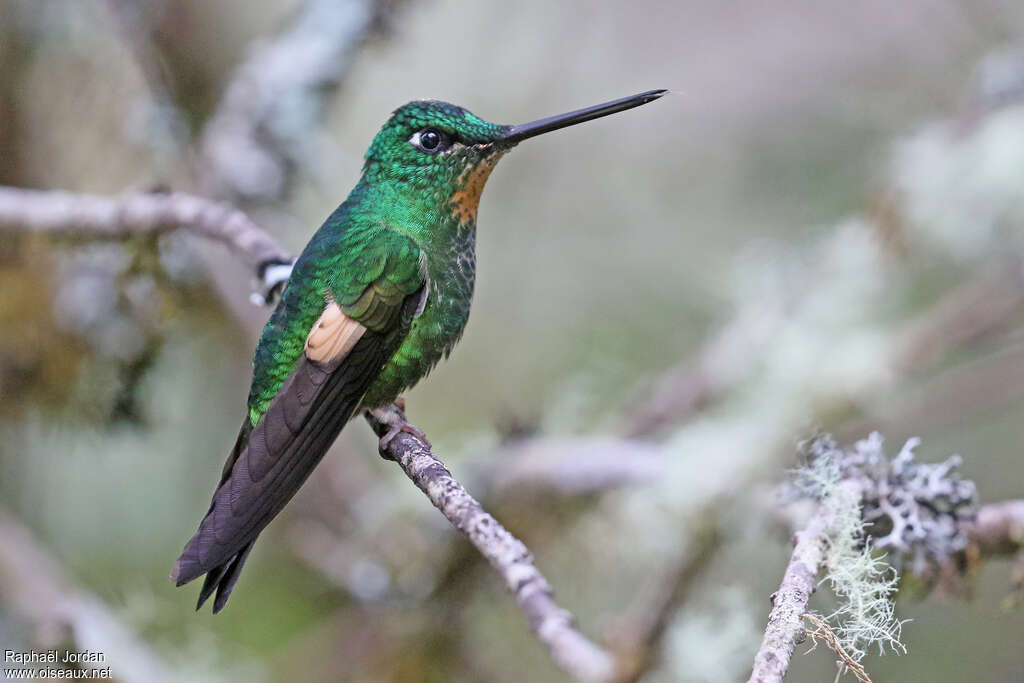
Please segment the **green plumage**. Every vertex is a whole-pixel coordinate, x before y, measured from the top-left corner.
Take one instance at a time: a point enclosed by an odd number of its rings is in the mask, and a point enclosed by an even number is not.
[[[501,156],[522,139],[649,102],[664,92],[655,91],[519,126],[493,125],[454,105],[432,101],[411,103],[395,111],[368,149],[361,178],[346,200],[330,215],[297,259],[279,304],[268,321],[256,350],[247,413],[207,512],[171,572],[178,586],[206,574],[198,605],[215,593],[214,612],[224,607],[257,536],[303,484],[346,423],[362,411],[385,406],[427,374],[455,345],[467,324],[475,279],[476,209],[488,175]],[[381,441],[382,447],[401,427],[395,426]]]
[[[507,128],[486,122],[456,106],[438,102],[416,102],[397,110],[375,139],[368,152],[362,178],[346,200],[321,226],[297,261],[281,301],[266,325],[256,351],[249,401],[249,420],[255,425],[294,368],[303,351],[305,339],[329,297],[340,303],[346,314],[371,328],[373,323],[355,303],[370,284],[383,293],[404,296],[417,290],[429,278],[430,288],[424,309],[399,349],[369,389],[361,405],[369,408],[389,403],[424,376],[458,341],[468,319],[475,274],[475,218],[463,223],[453,212],[450,199],[463,187],[469,172],[486,157],[503,153],[492,142]],[[411,136],[425,127],[434,127],[454,140],[450,151],[437,155],[425,154],[408,143]]]

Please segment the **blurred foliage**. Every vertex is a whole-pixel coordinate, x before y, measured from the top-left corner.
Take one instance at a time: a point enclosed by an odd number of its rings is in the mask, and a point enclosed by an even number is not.
[[[980,272],[1022,255],[1024,119],[1002,85],[998,112],[967,96],[977,63],[1024,31],[1024,7],[999,0],[882,2],[681,3],[472,3],[426,0],[399,9],[388,35],[364,48],[329,115],[316,159],[302,171],[293,197],[256,215],[295,252],[358,177],[362,151],[392,108],[418,96],[454,101],[493,121],[519,122],[656,86],[674,89],[660,103],[521,146],[494,172],[480,213],[478,298],[466,336],[451,360],[408,396],[410,416],[429,433],[437,452],[526,544],[586,633],[611,638],[624,615],[656,593],[665,568],[686,550],[696,500],[711,492],[780,480],[798,440],[818,426],[859,437],[876,427],[895,442],[919,433],[933,452],[960,452],[984,500],[1023,495],[1023,313],[1017,306],[993,332],[926,367],[890,377],[887,336]],[[115,245],[52,244],[4,235],[0,250],[0,496],[84,586],[95,592],[191,680],[366,681],[562,681],[492,574],[391,464],[380,461],[369,429],[355,422],[289,508],[262,536],[230,608],[217,617],[192,612],[195,589],[175,590],[165,577],[207,500],[242,415],[254,338],[219,298],[206,273],[237,278],[193,240]],[[105,193],[189,183],[186,146],[198,135],[247,45],[286,19],[299,0],[147,0],[138,4],[89,0],[0,0],[0,183]],[[739,356],[741,380],[665,439],[666,474],[647,484],[562,500],[533,490],[489,494],[508,433],[583,434],[614,424],[659,373],[692,356],[707,339],[745,313],[770,317],[769,334]],[[789,546],[743,494],[723,510],[728,539],[668,629],[663,663],[644,680],[723,681],[746,676]],[[1024,678],[1024,614],[999,611],[1010,569],[997,562],[983,569],[974,601],[899,601],[909,655],[864,661],[875,680],[1009,681]],[[796,658],[789,681],[830,680],[834,669],[827,653]],[[15,631],[0,604],[0,639]]]

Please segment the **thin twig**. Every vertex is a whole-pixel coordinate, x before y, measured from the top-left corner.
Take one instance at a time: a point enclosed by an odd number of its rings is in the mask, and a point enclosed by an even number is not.
[[[806,639],[801,616],[806,612],[809,599],[816,588],[816,578],[824,558],[825,534],[830,523],[821,505],[818,510],[804,529],[795,533],[795,546],[779,589],[772,597],[773,605],[760,649],[757,654],[749,681],[760,683],[781,682],[788,668],[795,646]]]
[[[820,504],[803,530],[796,532],[794,548],[779,589],[772,597],[773,605],[760,649],[756,655],[752,672],[748,683],[780,683],[787,672],[791,658],[796,646],[806,640],[806,633],[803,626],[803,615],[807,613],[808,602],[817,585],[816,578],[823,563],[828,533],[833,523],[832,513],[826,505]],[[850,495],[860,497],[856,482],[845,481],[838,485],[844,490],[833,495]]]
[[[812,638],[813,644],[808,654],[816,648],[818,638],[822,639],[826,644],[839,658],[839,670],[837,677],[846,671],[852,672],[861,683],[873,683],[863,666],[849,655],[843,647],[837,635],[825,621],[810,613],[806,613],[801,617],[810,622],[814,628],[806,631],[806,635]]]
[[[488,513],[480,505],[433,454],[426,443],[412,434],[400,432],[388,444],[382,455],[397,462],[409,478],[421,489],[452,525],[465,535],[499,574],[526,618],[532,631],[547,648],[556,664],[580,681],[610,681],[614,673],[613,657],[573,628],[573,616],[556,603],[550,585],[534,564],[529,550]],[[388,432],[389,426],[367,416],[372,428],[380,437]],[[396,424],[409,425],[401,411],[392,406]]]

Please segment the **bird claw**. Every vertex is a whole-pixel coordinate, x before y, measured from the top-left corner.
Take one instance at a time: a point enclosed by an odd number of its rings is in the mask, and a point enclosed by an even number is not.
[[[378,448],[381,457],[388,460],[395,460],[388,452],[391,443],[397,435],[404,432],[413,436],[422,442],[429,449],[431,445],[424,432],[414,425],[406,421],[403,414],[388,407],[370,411],[372,416],[380,423],[389,427],[388,431],[379,439]],[[404,409],[404,399],[400,404],[396,401],[400,409]]]
[[[417,427],[406,422],[396,425],[392,425],[389,430],[379,441],[379,450],[383,457],[390,459],[386,454],[392,440],[400,433],[406,433],[415,437],[422,442],[429,449],[431,445],[424,432]]]

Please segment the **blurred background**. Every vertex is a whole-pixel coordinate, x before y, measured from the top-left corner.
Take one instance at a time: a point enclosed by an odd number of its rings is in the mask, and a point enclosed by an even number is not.
[[[745,680],[790,549],[787,530],[772,518],[772,489],[796,463],[796,443],[822,428],[848,443],[878,429],[894,453],[909,436],[921,436],[924,462],[959,453],[984,502],[1024,496],[1024,50],[1024,4],[1007,1],[564,2],[462,3],[446,0],[0,0],[0,184],[111,195],[171,187],[234,202],[295,254],[358,178],[363,150],[392,109],[414,98],[457,102],[490,121],[522,122],[652,88],[673,90],[656,104],[522,144],[493,173],[479,213],[477,300],[466,334],[452,358],[407,396],[409,417],[428,433],[437,453],[493,514],[524,540],[583,631],[637,665],[634,678],[649,681]],[[352,423],[296,499],[261,537],[228,609],[218,617],[192,611],[198,585],[176,590],[166,575],[205,508],[242,415],[255,340],[269,310],[248,304],[253,272],[223,248],[180,233],[115,242],[60,241],[7,231],[0,238],[0,650],[66,644],[106,651],[123,681],[563,681],[495,576],[394,465],[378,458],[374,436],[361,420]],[[965,598],[905,589],[896,603],[909,653],[864,660],[875,681],[1024,681],[1024,611],[1004,609],[1013,566],[1003,559],[982,564]],[[833,656],[823,648],[795,659],[788,681],[833,680]],[[242,142],[230,136],[247,113],[255,122]],[[811,602],[827,614],[827,590]]]

